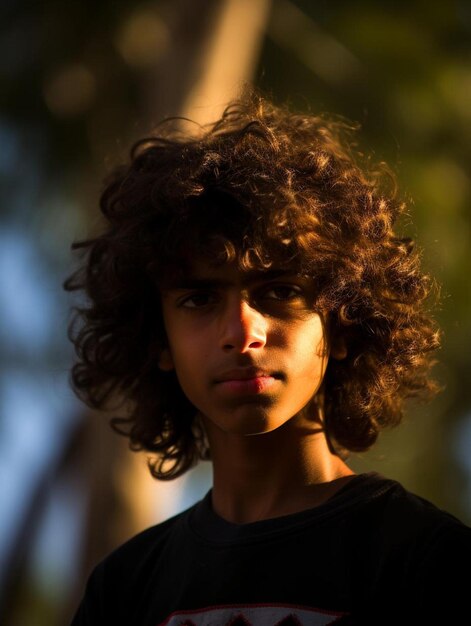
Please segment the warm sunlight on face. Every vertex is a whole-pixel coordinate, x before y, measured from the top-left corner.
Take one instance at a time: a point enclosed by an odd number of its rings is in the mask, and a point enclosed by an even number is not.
[[[174,369],[183,390],[195,407],[213,424],[228,433],[250,435],[269,432],[284,424],[299,412],[316,394],[324,376],[327,360],[323,320],[313,308],[314,286],[311,280],[285,271],[246,273],[231,264],[215,267],[201,261],[194,265],[191,277],[162,292],[163,315],[169,347],[162,355],[160,365],[162,369]]]

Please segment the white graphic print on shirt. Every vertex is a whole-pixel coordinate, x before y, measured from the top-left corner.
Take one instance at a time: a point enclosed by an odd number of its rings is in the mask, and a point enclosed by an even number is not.
[[[276,604],[267,604],[265,605],[238,605],[209,607],[192,611],[183,611],[172,614],[158,626],[322,626],[333,624],[346,615],[344,613],[332,612],[305,607]]]

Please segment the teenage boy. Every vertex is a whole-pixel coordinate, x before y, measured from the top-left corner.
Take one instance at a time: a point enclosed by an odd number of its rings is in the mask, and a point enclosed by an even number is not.
[[[353,129],[325,116],[297,115],[250,92],[228,107],[219,121],[186,138],[171,120],[133,147],[130,162],[117,170],[107,184],[100,203],[107,224],[102,235],[76,245],[89,251],[84,266],[65,283],[68,290],[84,289],[90,302],[80,313],[83,324],[73,337],[79,357],[72,374],[75,390],[91,406],[104,408],[111,399],[123,398],[129,414],[113,419],[114,428],[129,437],[131,447],[155,454],[150,469],[155,479],[174,479],[205,458],[213,462],[213,485],[206,497],[188,510],[135,536],[95,567],[72,625],[109,624],[135,626],[179,625],[420,624],[467,619],[470,582],[471,530],[455,517],[376,472],[356,475],[347,464],[349,452],[371,448],[383,428],[400,424],[405,397],[433,394],[435,387],[428,374],[432,355],[438,344],[438,330],[426,311],[432,283],[422,271],[411,240],[397,236],[392,227],[404,208],[387,173],[372,169],[355,154]]]

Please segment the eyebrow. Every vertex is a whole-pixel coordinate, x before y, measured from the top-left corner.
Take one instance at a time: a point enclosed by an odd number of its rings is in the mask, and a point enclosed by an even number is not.
[[[226,288],[236,285],[233,281],[216,278],[210,278],[191,276],[183,277],[167,288],[170,289],[209,289]],[[244,287],[260,281],[269,281],[284,276],[293,275],[294,272],[283,269],[276,269],[272,270],[247,272],[240,284]]]

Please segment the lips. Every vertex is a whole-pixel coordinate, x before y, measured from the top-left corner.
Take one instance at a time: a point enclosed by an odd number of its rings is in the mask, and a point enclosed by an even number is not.
[[[241,394],[245,395],[258,394],[262,393],[272,387],[280,376],[261,369],[249,367],[250,368],[238,368],[230,370],[224,372],[216,378],[216,383],[223,392],[230,394]]]
[[[269,377],[274,377],[274,375],[264,370],[259,369],[251,367],[245,368],[237,368],[227,371],[216,377],[216,382],[224,382],[232,380],[241,381],[248,380],[256,378]]]

